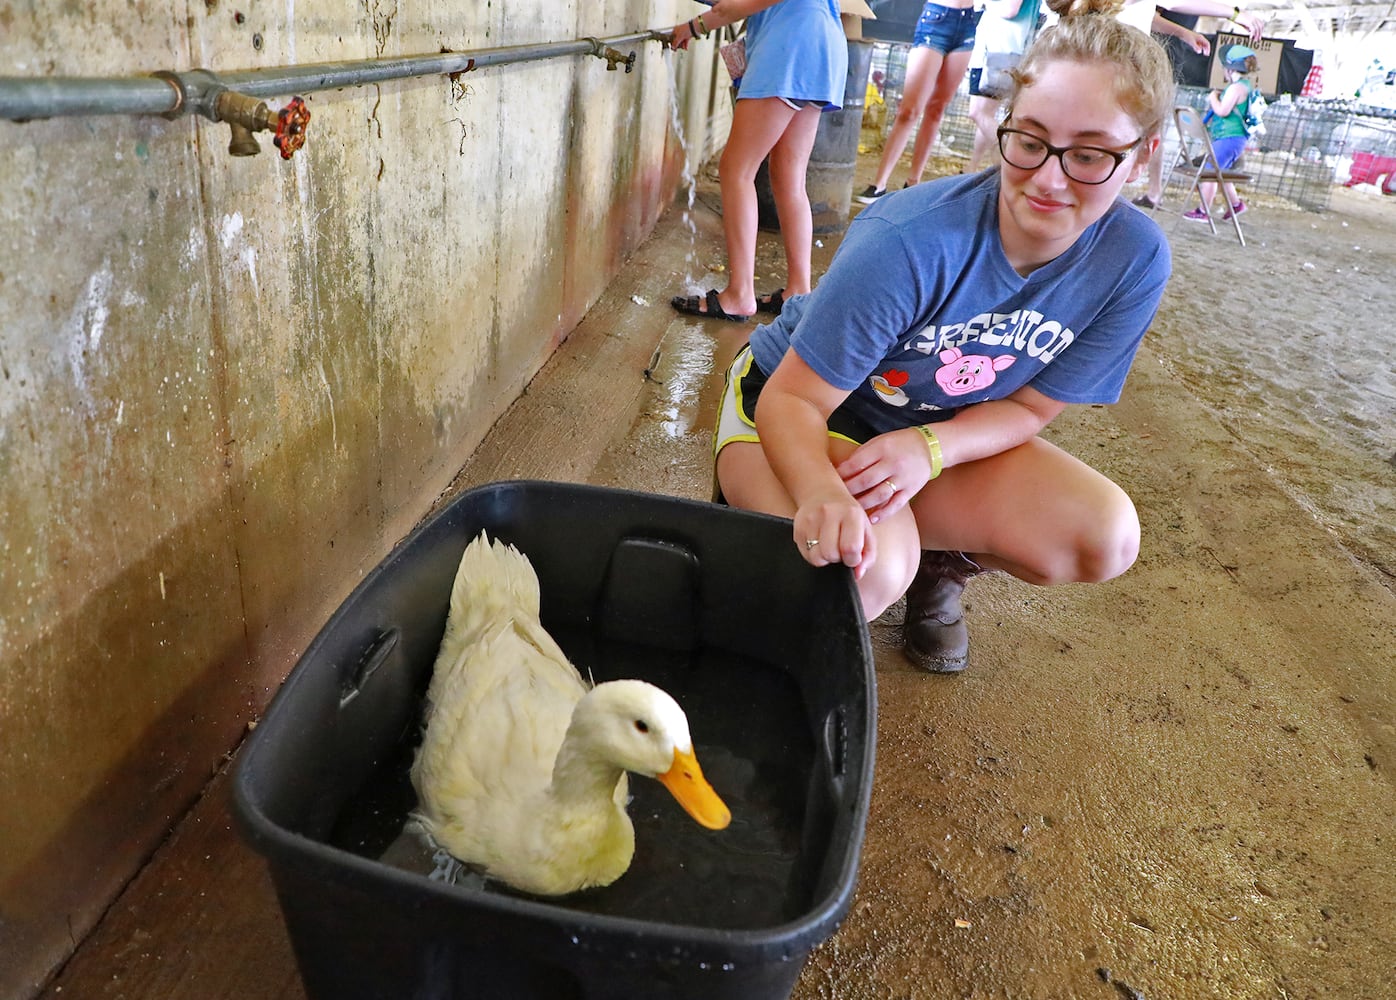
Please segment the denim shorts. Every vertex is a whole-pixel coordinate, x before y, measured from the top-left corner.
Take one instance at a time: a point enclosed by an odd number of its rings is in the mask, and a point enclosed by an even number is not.
[[[982,12],[981,8],[954,8],[928,2],[923,9],[915,29],[913,45],[928,47],[944,55],[959,51],[969,51],[973,48],[976,27]]]

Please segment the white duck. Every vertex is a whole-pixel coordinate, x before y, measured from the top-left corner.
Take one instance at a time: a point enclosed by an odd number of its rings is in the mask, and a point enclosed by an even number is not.
[[[658,778],[698,823],[715,830],[730,823],[730,812],[705,779],[693,753],[686,716],[671,696],[651,684],[631,679],[588,686],[541,624],[539,586],[532,566],[522,552],[481,534],[467,546],[454,580],[445,632],[427,695],[426,732],[410,773],[420,802],[415,816],[441,848],[519,889],[541,895],[558,895],[613,882],[628,869],[634,852],[634,830],[625,808],[628,798],[627,771]]]

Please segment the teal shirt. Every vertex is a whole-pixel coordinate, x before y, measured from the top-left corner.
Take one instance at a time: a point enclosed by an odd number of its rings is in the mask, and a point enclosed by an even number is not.
[[[1247,88],[1247,96],[1239,101],[1229,114],[1224,117],[1213,115],[1208,122],[1208,131],[1213,140],[1231,137],[1245,137],[1248,133],[1244,123],[1244,119],[1255,91],[1254,86],[1249,80],[1243,78],[1235,82],[1243,83]]]

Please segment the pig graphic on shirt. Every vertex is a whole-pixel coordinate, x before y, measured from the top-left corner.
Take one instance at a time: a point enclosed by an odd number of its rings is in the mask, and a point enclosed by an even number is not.
[[[951,396],[963,395],[986,388],[995,382],[997,373],[1012,365],[1016,360],[1016,356],[1004,355],[992,357],[981,354],[963,354],[959,348],[951,347],[940,352],[939,357],[943,365],[934,376],[944,393]]]
[[[1005,355],[994,357],[981,354],[964,354],[957,346],[941,351],[938,355],[943,364],[934,377],[947,396],[960,396],[986,388],[996,382],[996,374],[1010,366],[1017,360],[1015,356]],[[908,405],[910,399],[902,388],[910,378],[907,372],[890,367],[885,372],[870,376],[869,383],[881,401],[891,406],[900,407]],[[941,408],[930,404],[920,404],[918,410],[935,410]]]

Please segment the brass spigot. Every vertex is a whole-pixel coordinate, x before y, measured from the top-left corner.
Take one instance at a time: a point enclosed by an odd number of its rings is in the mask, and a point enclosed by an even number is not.
[[[637,53],[633,51],[626,55],[612,48],[608,47],[604,50],[603,57],[608,62],[607,71],[616,71],[618,64],[624,63],[626,73],[632,72]]]
[[[304,145],[310,114],[302,98],[294,97],[281,111],[272,111],[264,101],[224,89],[214,100],[214,119],[229,123],[231,135],[229,153],[235,156],[249,156],[259,154],[260,148],[253,133],[260,131],[274,132],[273,141],[280,151],[282,159],[288,159]]]
[[[260,153],[260,147],[251,131],[246,127],[235,122],[229,122],[231,136],[229,147],[229,153],[234,156],[252,156]]]

